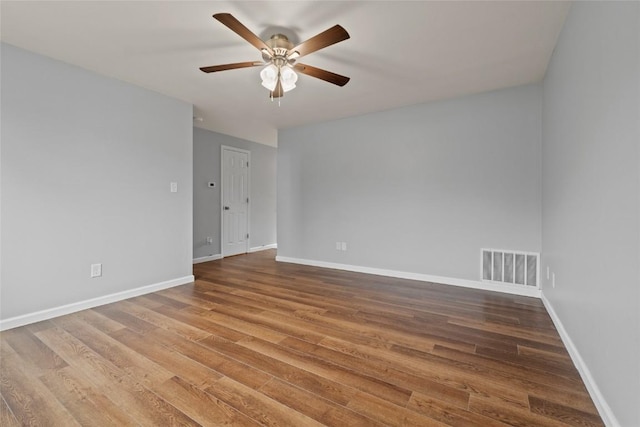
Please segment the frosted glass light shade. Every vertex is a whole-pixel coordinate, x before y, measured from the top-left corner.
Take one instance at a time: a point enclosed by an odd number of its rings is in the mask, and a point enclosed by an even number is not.
[[[278,73],[278,68],[273,64],[269,64],[260,72],[260,76],[262,80],[262,85],[269,90],[272,91],[275,89],[277,83]]]
[[[262,81],[262,86],[266,88],[270,91],[274,91],[277,84],[278,78],[279,76],[283,92],[287,92],[295,88],[298,76],[290,65],[281,66],[279,70],[275,64],[270,64],[263,68],[260,74]]]
[[[295,84],[298,78],[297,74],[296,74],[291,66],[286,65],[281,68],[280,74],[281,76],[281,83],[283,90],[283,92],[287,92],[295,88],[296,86]]]

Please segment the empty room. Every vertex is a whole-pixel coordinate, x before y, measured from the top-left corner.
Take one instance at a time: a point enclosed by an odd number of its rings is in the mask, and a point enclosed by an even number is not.
[[[0,3],[0,425],[105,426],[231,425],[236,426],[640,426],[640,1],[4,1]]]

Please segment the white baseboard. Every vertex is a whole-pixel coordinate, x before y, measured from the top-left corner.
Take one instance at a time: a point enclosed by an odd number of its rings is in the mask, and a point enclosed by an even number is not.
[[[554,309],[550,301],[542,293],[541,297],[542,301],[554,324],[574,364],[579,372],[582,379],[605,425],[611,427],[619,427],[621,426],[610,407],[606,401],[578,350],[568,334],[561,321]]]
[[[215,260],[218,260],[223,258],[222,254],[215,254],[217,255],[203,256],[205,257],[194,258],[192,263],[195,264],[207,262]],[[254,247],[249,249],[248,253],[252,253],[270,249],[277,249],[277,244],[271,244],[262,246]]]
[[[217,254],[215,255],[206,256],[204,257],[194,258],[192,263],[195,264],[207,262],[215,260],[222,259],[222,255],[221,254]]]
[[[0,331],[14,328],[68,314],[134,297],[153,292],[193,282],[196,278],[192,275],[182,277],[154,284],[86,300],[22,315],[2,320],[0,320]]]
[[[518,287],[513,286],[462,279],[391,270],[343,264],[328,262],[286,257],[280,256],[276,256],[276,261],[349,271],[398,278],[443,284],[483,290],[494,291],[516,295],[540,298],[540,290],[536,288]]]
[[[249,253],[252,253],[265,250],[272,249],[277,249],[277,244],[275,243],[273,244],[266,245],[255,247],[253,247],[249,249]]]

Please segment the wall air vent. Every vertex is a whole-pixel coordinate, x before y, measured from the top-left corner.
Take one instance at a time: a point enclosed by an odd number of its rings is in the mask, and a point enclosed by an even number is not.
[[[539,288],[539,253],[522,252],[494,249],[483,249],[481,251],[481,275],[482,281],[504,284],[509,284]]]

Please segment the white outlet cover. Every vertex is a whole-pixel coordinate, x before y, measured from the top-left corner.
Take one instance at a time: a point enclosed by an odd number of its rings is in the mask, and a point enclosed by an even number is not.
[[[101,277],[102,273],[102,265],[100,264],[92,264],[91,267],[91,278],[100,277]]]
[[[347,249],[347,243],[345,242],[341,242],[341,249],[342,251],[346,251]]]
[[[171,182],[170,185],[170,191],[174,193],[178,191],[178,186],[177,182]]]

